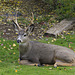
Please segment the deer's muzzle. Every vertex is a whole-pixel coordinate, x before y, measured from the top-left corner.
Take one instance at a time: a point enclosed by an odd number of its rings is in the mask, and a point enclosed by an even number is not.
[[[17,40],[17,43],[20,43],[21,41],[22,40]]]

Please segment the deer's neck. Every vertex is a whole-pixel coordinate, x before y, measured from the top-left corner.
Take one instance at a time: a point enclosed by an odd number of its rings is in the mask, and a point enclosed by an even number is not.
[[[29,51],[30,47],[30,43],[28,42],[24,43],[19,44],[19,49],[21,53],[27,53],[25,52]]]

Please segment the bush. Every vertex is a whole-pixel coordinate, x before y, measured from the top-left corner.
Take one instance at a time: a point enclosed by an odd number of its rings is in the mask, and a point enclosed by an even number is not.
[[[75,12],[74,14],[75,10],[75,0],[44,0],[44,2],[49,3],[52,10],[53,11],[55,11],[53,12],[57,15],[57,19],[61,20],[65,18],[68,18],[75,17]]]
[[[75,17],[74,11],[75,13],[75,7],[74,3],[75,1],[73,0],[61,0],[59,1],[58,2],[57,9],[55,11],[58,16],[57,18],[61,20],[61,19],[68,18]]]

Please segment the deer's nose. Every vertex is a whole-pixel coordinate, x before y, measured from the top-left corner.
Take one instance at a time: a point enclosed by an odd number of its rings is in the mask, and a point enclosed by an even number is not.
[[[20,43],[21,41],[22,40],[17,40],[17,43]]]

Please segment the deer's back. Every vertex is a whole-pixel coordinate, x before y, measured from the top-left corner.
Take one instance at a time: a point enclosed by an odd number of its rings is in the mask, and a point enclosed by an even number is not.
[[[51,44],[47,44],[33,41],[34,42],[30,42],[32,46],[31,48],[31,52],[35,53],[33,54],[38,54],[39,56],[43,56],[44,54],[45,58],[47,56],[53,56],[51,57],[55,56],[56,52],[59,56],[59,53],[70,55],[74,55],[75,57],[75,55],[74,51],[68,48],[56,45]],[[45,57],[45,55],[46,55],[46,56]]]

